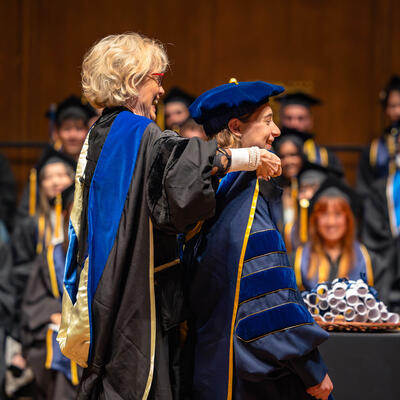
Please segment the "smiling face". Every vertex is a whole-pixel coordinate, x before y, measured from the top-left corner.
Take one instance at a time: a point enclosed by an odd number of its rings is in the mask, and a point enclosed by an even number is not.
[[[171,128],[182,125],[190,116],[188,108],[183,102],[173,101],[165,104],[165,123],[167,128]]]
[[[74,182],[68,172],[66,165],[62,162],[56,162],[45,165],[43,172],[43,177],[41,180],[40,186],[44,193],[47,198],[50,199],[54,198],[55,196],[63,191],[70,186]]]
[[[345,209],[341,207],[336,198],[328,198],[328,197],[324,199],[326,205],[323,210],[320,211],[316,220],[317,231],[320,236],[325,242],[332,243],[339,242],[345,237],[348,226],[348,223]]]
[[[83,120],[79,119],[67,119],[60,124],[62,125],[55,130],[55,138],[60,140],[62,144],[63,153],[64,152],[72,158],[76,160],[78,159],[80,152],[88,132],[88,127]]]
[[[241,141],[241,147],[250,147],[255,146],[269,150],[271,149],[273,140],[280,135],[280,131],[276,124],[274,123],[272,110],[268,103],[261,106],[247,118],[243,121],[237,118],[231,119],[228,124],[229,129],[234,136]]]
[[[303,161],[300,151],[296,144],[288,140],[279,146],[279,150],[278,155],[281,159],[282,171],[282,175],[287,178],[293,178],[297,176],[300,171],[302,167]]]
[[[165,92],[159,79],[155,76],[150,74],[151,75],[146,76],[142,83],[138,84],[138,95],[136,99],[132,102],[128,102],[127,107],[131,109],[135,114],[139,115],[155,120],[156,118],[156,112],[157,106],[159,99]]]

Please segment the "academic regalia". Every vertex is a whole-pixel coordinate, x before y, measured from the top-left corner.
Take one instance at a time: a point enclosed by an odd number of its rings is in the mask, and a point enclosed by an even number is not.
[[[15,228],[11,237],[11,243],[13,259],[12,281],[16,290],[13,337],[17,340],[20,340],[19,324],[22,298],[25,291],[27,282],[36,261],[36,257],[41,255],[46,248],[51,244],[63,243],[64,239],[63,225],[64,223],[63,208],[71,202],[71,195],[73,195],[74,185],[72,185],[55,197],[55,199],[49,200],[51,209],[49,219],[35,207],[35,215],[32,216],[28,215],[24,217],[20,216],[17,218]],[[51,160],[53,156],[49,156],[47,160]],[[42,167],[47,164],[43,161]]]
[[[77,386],[79,382],[77,365],[62,355],[56,338],[58,327],[51,323],[50,316],[56,313],[61,313],[62,286],[65,262],[65,252],[62,244],[48,245],[41,257],[36,258],[35,266],[31,272],[24,296],[22,307],[22,339],[24,352],[28,365],[34,372],[36,384],[36,396],[40,399],[72,399],[76,398]]]
[[[364,221],[361,237],[368,250],[376,255],[377,261],[374,266],[375,282],[375,286],[383,301],[393,310],[400,311],[400,237],[399,232],[400,228],[400,170],[398,170],[387,178],[380,179],[373,183],[365,199],[364,206],[364,213],[363,217]]]
[[[69,231],[70,240],[65,270],[62,323],[58,339],[64,354],[85,368],[78,393],[78,399],[133,398],[170,399],[179,397],[180,374],[175,362],[179,347],[177,343],[177,333],[183,317],[183,299],[176,239],[176,233],[186,231],[199,220],[213,216],[215,205],[214,186],[218,180],[210,175],[217,147],[215,141],[204,142],[197,139],[183,139],[173,132],[162,132],[151,120],[134,114],[123,107],[111,109],[106,109],[91,129],[81,153],[77,170],[75,196]],[[161,233],[160,228],[171,233]]]
[[[7,160],[4,156],[0,154],[0,219],[6,226],[9,232],[11,232],[13,227],[14,220],[14,216],[16,208],[17,197],[16,190],[16,185],[14,176],[10,166]]]
[[[270,183],[258,182],[254,172],[243,173],[230,173],[221,181],[217,194],[217,208],[215,217],[205,222],[197,235],[187,241],[184,256],[185,264],[188,268],[189,298],[195,332],[193,399],[312,399],[306,392],[306,388],[320,383],[327,372],[316,347],[329,336],[314,321],[303,302],[295,281],[294,271],[289,265],[284,244],[276,226],[276,207],[280,204],[278,196],[269,190]]]
[[[11,335],[14,310],[15,294],[15,290],[11,282],[12,264],[12,258],[11,249],[8,243],[4,242],[0,244],[0,258],[1,262],[0,271],[0,399],[5,399],[6,397],[3,391],[6,368],[5,355],[5,350],[6,336]]]
[[[297,284],[300,290],[312,290],[317,284],[325,280],[319,280],[317,275],[311,279],[307,276],[309,268],[311,251],[311,243],[306,243],[305,245],[297,248],[293,261],[296,275]],[[353,262],[352,267],[347,278],[353,280],[363,279],[365,278],[370,286],[373,286],[374,282],[372,264],[370,256],[366,248],[362,244],[357,241],[354,241],[353,248],[355,258]],[[337,276],[342,258],[336,262],[333,262],[327,255],[324,263],[319,264],[319,268],[329,268],[329,281],[333,281]]]
[[[396,122],[385,130],[382,136],[373,140],[371,144],[361,153],[358,169],[357,184],[357,189],[360,194],[367,195],[372,184],[377,180],[381,178],[386,178],[389,174],[393,174],[396,169],[396,148],[400,146],[399,142],[400,132],[400,122]]]

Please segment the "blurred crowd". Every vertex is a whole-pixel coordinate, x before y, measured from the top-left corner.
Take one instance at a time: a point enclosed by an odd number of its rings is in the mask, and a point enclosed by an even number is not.
[[[273,182],[282,189],[282,212],[277,221],[296,273],[297,283],[300,288],[309,290],[319,283],[341,277],[356,279],[362,276],[366,282],[377,289],[382,300],[395,312],[400,309],[400,78],[393,77],[382,92],[380,100],[388,122],[387,128],[361,154],[356,185],[353,189],[345,180],[343,167],[335,153],[319,145],[318,134],[313,131],[313,108],[320,104],[320,100],[306,93],[294,92],[279,97],[281,134],[274,142],[274,150],[281,159],[283,174]],[[0,378],[2,386],[0,398],[74,398],[80,372],[79,367],[61,354],[55,340],[60,323],[64,265],[68,243],[68,223],[73,201],[75,172],[79,155],[90,128],[101,113],[79,97],[71,96],[58,104],[56,110],[48,113],[52,128],[52,139],[29,174],[21,199],[17,202],[16,187],[12,172],[6,158],[0,155]],[[181,136],[206,138],[203,128],[190,118],[188,107],[195,98],[179,88],[173,88],[158,105],[157,122],[160,127],[177,131]]]

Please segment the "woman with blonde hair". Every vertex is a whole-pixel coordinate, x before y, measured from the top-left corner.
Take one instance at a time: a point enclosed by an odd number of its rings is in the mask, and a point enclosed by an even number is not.
[[[303,290],[312,290],[316,284],[321,282],[332,281],[336,278],[346,278],[356,280],[362,278],[373,286],[373,273],[371,259],[368,252],[364,246],[356,240],[356,223],[355,210],[359,209],[360,205],[359,199],[352,189],[336,178],[330,177],[325,180],[311,201],[310,206],[311,212],[309,220],[309,239],[307,243],[296,250],[294,262],[298,286]]]
[[[106,36],[93,46],[85,56],[82,67],[82,85],[84,94],[91,104],[105,109],[88,134],[78,162],[74,205],[71,216],[69,249],[67,254],[62,319],[58,340],[64,354],[85,368],[78,395],[80,399],[106,398],[165,399],[178,398],[180,391],[179,348],[179,325],[184,318],[180,262],[177,250],[176,233],[189,231],[201,220],[211,217],[215,210],[215,192],[220,177],[234,167],[240,169],[252,168],[265,178],[281,173],[279,159],[263,150],[257,162],[247,157],[239,157],[228,149],[219,148],[215,140],[185,139],[171,131],[161,132],[155,123],[157,103],[163,94],[162,79],[168,67],[168,58],[162,45],[157,41],[135,33]]]

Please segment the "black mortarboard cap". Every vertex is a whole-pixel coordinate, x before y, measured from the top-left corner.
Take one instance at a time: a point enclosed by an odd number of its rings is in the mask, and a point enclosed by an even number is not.
[[[195,100],[195,97],[189,94],[181,89],[177,87],[174,87],[170,89],[170,90],[166,95],[163,100],[164,104],[166,104],[172,102],[179,102],[184,103],[188,108],[192,102]]]
[[[306,93],[298,91],[298,92],[289,93],[283,96],[276,98],[275,100],[282,104],[281,105],[281,106],[292,105],[301,105],[305,107],[310,108],[313,106],[321,104],[321,100]]]
[[[338,177],[330,176],[324,180],[320,187],[314,195],[310,202],[310,212],[321,197],[341,197],[345,199],[349,204],[352,210],[354,215],[358,218],[362,209],[362,201],[359,195],[349,186],[342,180],[337,178]]]
[[[46,164],[56,162],[62,162],[68,165],[75,171],[77,166],[77,162],[64,153],[59,151],[55,150],[53,146],[47,145],[44,150],[35,168],[36,168],[38,176],[39,176],[41,170]]]
[[[87,125],[89,119],[97,115],[96,111],[93,108],[86,100],[78,96],[72,95],[58,104],[54,115],[56,125],[60,126],[64,120],[71,119],[82,119]],[[49,112],[45,115],[50,116]]]
[[[279,146],[287,140],[292,140],[295,144],[299,146],[301,145],[302,146],[306,140],[311,139],[315,136],[314,135],[310,133],[306,132],[301,132],[295,129],[283,127],[281,129],[281,135],[274,140],[274,148],[279,148]]]

